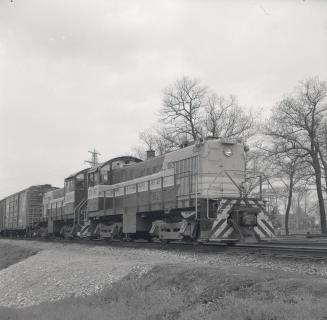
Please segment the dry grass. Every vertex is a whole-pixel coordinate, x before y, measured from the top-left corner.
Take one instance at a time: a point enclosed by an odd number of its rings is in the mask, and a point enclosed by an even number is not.
[[[32,255],[36,254],[39,250],[32,248],[28,248],[15,245],[0,243],[0,270],[8,267],[9,266],[25,259]]]
[[[305,279],[287,273],[266,273],[260,270],[253,270],[245,268],[234,268],[223,269],[212,266],[198,267],[181,265],[167,265],[156,267],[141,278],[131,275],[106,290],[99,295],[85,298],[72,298],[54,303],[48,303],[20,310],[1,308],[1,319],[30,320],[35,319],[64,320],[97,319],[132,320],[147,319],[151,320],[172,319],[189,320],[194,319],[223,320],[274,320],[285,319],[304,320],[327,319],[327,282],[320,279],[309,277]]]

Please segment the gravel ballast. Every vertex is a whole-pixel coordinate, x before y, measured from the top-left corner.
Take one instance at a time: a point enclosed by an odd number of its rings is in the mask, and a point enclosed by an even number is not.
[[[177,251],[172,251],[153,249],[144,249],[122,248],[106,246],[94,246],[81,244],[0,239],[0,244],[12,244],[37,249],[39,253],[0,271],[0,306],[21,308],[42,303],[42,302],[59,300],[69,296],[85,296],[97,293],[132,272],[138,275],[142,275],[158,264],[179,264],[210,265],[220,267],[236,266],[278,271],[279,270],[291,272],[298,274],[308,274],[317,276],[327,283],[327,268],[324,262],[306,262],[276,259],[251,255],[233,255],[226,253],[211,254]]]

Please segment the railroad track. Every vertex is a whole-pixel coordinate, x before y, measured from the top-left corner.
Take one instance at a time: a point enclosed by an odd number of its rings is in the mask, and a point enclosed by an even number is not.
[[[327,247],[327,236],[323,236],[307,237],[303,235],[301,236],[291,236],[277,237],[273,239],[262,241],[265,243],[279,245],[290,245],[309,246],[318,246]]]
[[[30,239],[26,238],[21,238],[22,240],[39,241],[49,242],[74,243],[90,246],[107,246],[123,248],[144,249],[162,250],[185,251],[197,253],[216,254],[222,253],[242,255],[247,254],[274,258],[313,261],[327,261],[327,242],[324,247],[320,244],[310,243],[293,243],[277,241],[248,244],[242,243],[237,243],[231,246],[218,242],[186,242],[172,241],[168,243],[156,242],[151,242],[143,240],[139,240],[127,242],[118,240],[114,241],[93,240],[71,239],[61,239],[57,238],[53,239],[35,238]]]
[[[327,243],[324,247],[310,243],[310,244],[301,245],[298,243],[292,243],[294,244],[278,242],[280,243],[270,243],[248,244],[236,244],[235,247],[240,250],[243,249],[247,251],[245,252],[258,254],[264,256],[268,256],[280,258],[287,258],[307,260],[314,260],[327,261]]]

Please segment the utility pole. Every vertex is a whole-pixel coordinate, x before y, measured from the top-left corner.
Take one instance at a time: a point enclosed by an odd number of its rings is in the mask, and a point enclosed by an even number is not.
[[[98,157],[100,155],[102,155],[94,149],[92,151],[88,151],[91,155],[91,160],[85,160],[85,163],[87,163],[91,165],[91,167],[94,167],[98,165],[99,164]]]

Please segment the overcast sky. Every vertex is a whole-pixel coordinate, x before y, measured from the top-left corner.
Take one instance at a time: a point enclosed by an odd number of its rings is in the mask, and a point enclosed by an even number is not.
[[[34,184],[50,183],[56,186],[62,186],[64,177],[86,166],[82,162],[89,157],[88,150],[95,148],[101,152],[101,160],[128,153],[138,142],[138,132],[154,125],[161,104],[162,90],[183,75],[201,79],[202,83],[219,94],[235,94],[246,109],[268,109],[303,78],[316,75],[327,81],[327,1],[244,1],[176,0],[172,1],[72,0],[0,0],[0,198]]]

